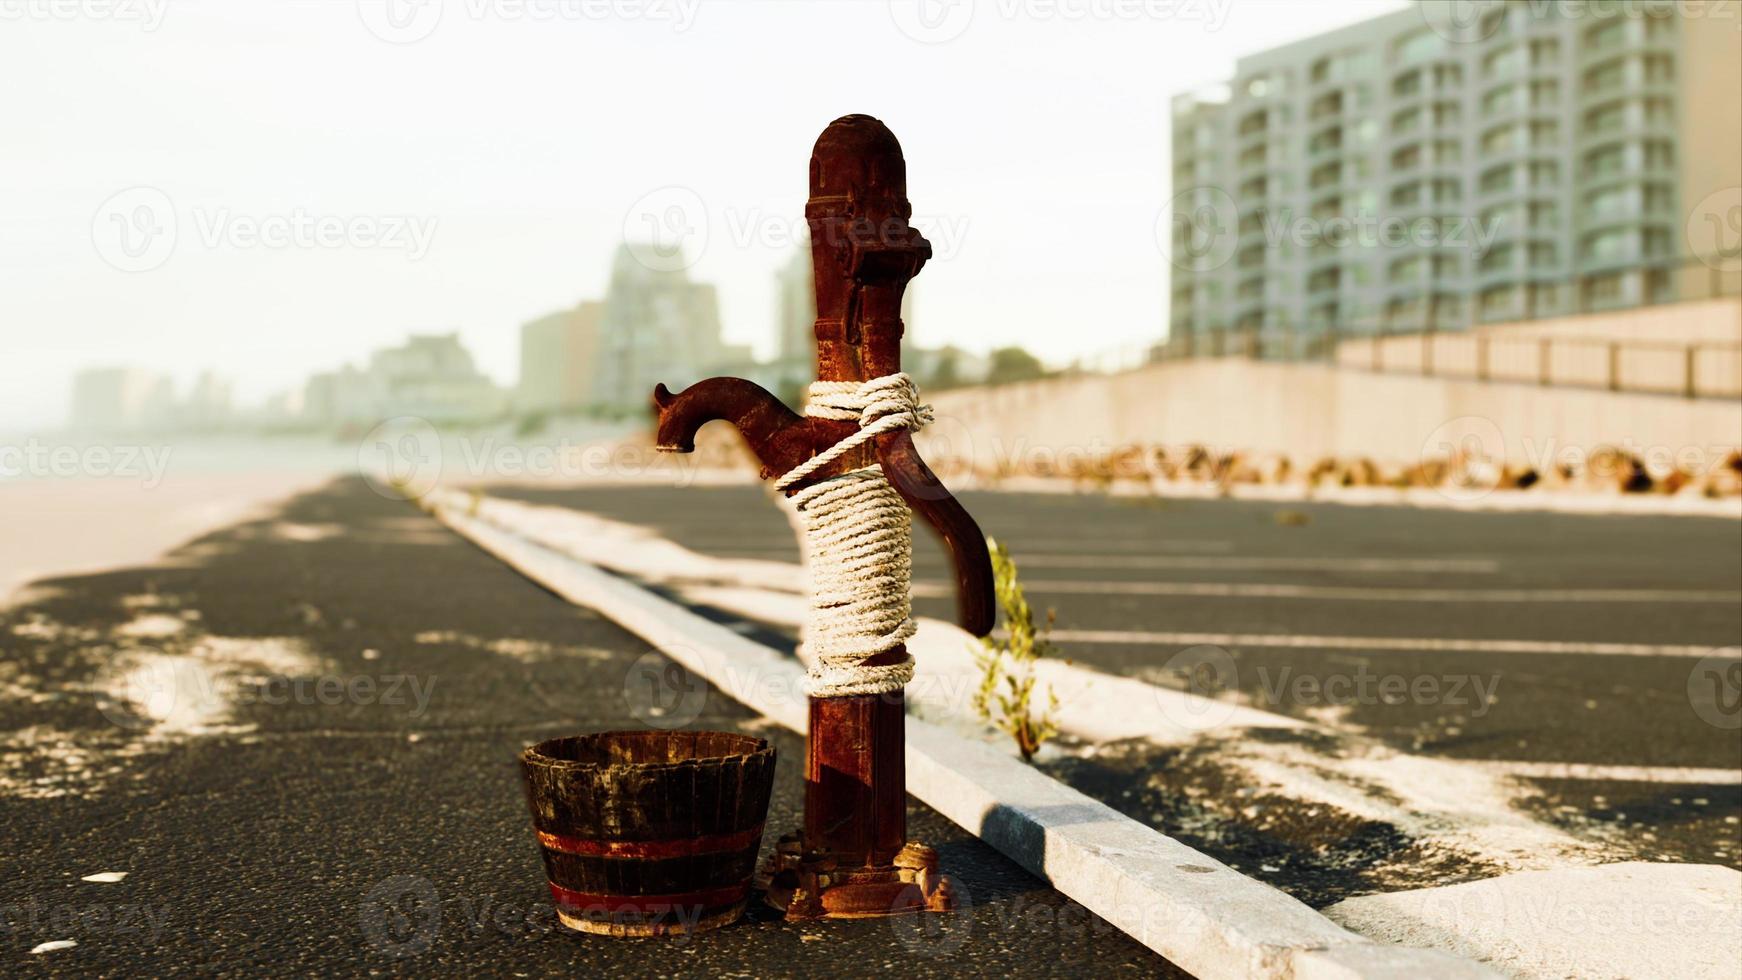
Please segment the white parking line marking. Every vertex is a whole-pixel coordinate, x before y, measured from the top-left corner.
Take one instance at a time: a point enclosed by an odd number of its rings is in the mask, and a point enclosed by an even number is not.
[[[1048,635],[1059,642],[1174,646],[1213,645],[1229,647],[1264,647],[1416,652],[1532,653],[1586,655],[1702,657],[1722,651],[1710,646],[1695,644],[1651,644],[1505,639],[1477,639],[1359,636],[1211,633],[1058,629]]]
[[[1461,759],[1457,761],[1507,776],[1523,778],[1663,783],[1703,785],[1742,785],[1742,764],[1735,768],[1660,767],[1646,766]]]
[[[1147,555],[1123,556],[1041,554],[1024,557],[1020,563],[1023,567],[1165,569],[1282,570],[1319,571],[1466,573],[1486,574],[1500,571],[1499,562],[1491,559],[1396,559],[1374,558],[1320,558],[1256,556],[1211,557]]]
[[[1176,595],[1184,596],[1287,599],[1318,599],[1438,603],[1611,603],[1618,602],[1713,603],[1737,604],[1742,601],[1742,593],[1718,590],[1633,589],[1447,589],[1301,586],[1284,584],[1034,580],[1024,583],[1030,593],[1079,594]],[[952,585],[936,581],[916,582],[913,595],[928,598],[954,594]]]

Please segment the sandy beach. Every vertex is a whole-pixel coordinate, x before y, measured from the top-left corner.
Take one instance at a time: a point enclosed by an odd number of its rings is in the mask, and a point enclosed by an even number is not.
[[[273,460],[250,460],[264,465],[245,465],[228,446],[177,445],[160,473],[104,476],[39,476],[0,480],[0,606],[16,603],[24,586],[44,579],[147,563],[197,537],[271,508],[275,503],[323,484],[343,471],[343,455],[326,446],[286,453]]]

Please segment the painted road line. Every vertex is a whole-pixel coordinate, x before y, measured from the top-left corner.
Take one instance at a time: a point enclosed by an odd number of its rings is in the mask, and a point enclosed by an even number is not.
[[[1030,594],[1093,594],[1168,595],[1223,598],[1318,599],[1431,603],[1720,603],[1733,605],[1742,602],[1742,593],[1720,590],[1626,589],[1446,589],[1302,586],[1282,584],[1032,580],[1023,583]],[[932,598],[954,595],[954,585],[931,580],[913,583],[914,596]]]
[[[1105,920],[1188,972],[1201,977],[1498,977],[1483,965],[1436,950],[1380,945],[1336,925],[1303,903],[1070,788],[986,742],[963,737],[960,731],[909,717],[905,759],[909,792]],[[607,616],[731,696],[794,731],[804,731],[808,714],[799,663],[618,577],[477,518],[425,499],[437,519],[556,594]]]
[[[1492,559],[1400,559],[1339,557],[1313,558],[1258,556],[1068,555],[1041,554],[1024,557],[1019,564],[1025,568],[1086,568],[1264,570],[1413,573],[1493,574],[1500,570],[1499,562]]]
[[[1726,786],[1742,786],[1742,760],[1733,768],[1668,767],[1522,761],[1461,759],[1457,761],[1514,778],[1574,780]]]
[[[1058,629],[1049,634],[1054,641],[1093,644],[1156,646],[1165,648],[1211,645],[1232,648],[1244,647],[1373,651],[1378,652],[1443,652],[1685,657],[1698,658],[1724,653],[1717,647],[1695,644],[1652,644],[1504,639],[1482,639],[1314,635]]]
[[[1723,866],[1625,862],[1599,867],[1510,874],[1446,886],[1345,899],[1325,910],[1331,918],[1362,931],[1406,942],[1432,941],[1465,956],[1478,958],[1517,978],[1612,977],[1673,977],[1682,980],[1733,980],[1742,974],[1736,939],[1742,932],[1742,873]]]
[[[1109,674],[1072,663],[1048,659],[1035,664],[1037,679],[1059,699],[1053,719],[1061,731],[1096,744],[1141,738],[1160,744],[1182,744],[1210,731],[1229,728],[1303,729],[1310,726],[1305,721],[1243,705],[1211,700],[1135,678]],[[980,642],[953,624],[919,616],[917,633],[907,644],[915,659],[916,673],[906,690],[909,699],[932,720],[973,721],[972,702],[983,675],[974,655]],[[806,616],[806,599],[796,595],[742,587],[680,586],[677,590],[684,600],[797,631]]]
[[[1230,700],[1212,700],[1133,678],[1112,676],[1062,661],[1044,659],[1036,665],[1039,682],[1060,694],[1059,729],[1093,746],[1138,738],[1157,744],[1214,745],[1208,752],[1237,779],[1256,782],[1301,805],[1323,806],[1393,827],[1434,853],[1462,853],[1483,864],[1512,869],[1543,869],[1610,859],[1601,842],[1584,842],[1517,809],[1522,781],[1460,760],[1410,755],[1333,728],[1259,710]],[[690,552],[683,568],[672,568],[668,557],[657,560],[584,536],[568,535],[563,545],[618,571],[673,586],[683,598],[790,630],[804,619],[804,599],[793,591],[720,584],[724,561]],[[909,703],[920,716],[972,738],[984,734],[970,703],[980,677],[974,662],[975,640],[952,624],[921,618],[919,632],[910,642],[919,670],[909,689]],[[492,509],[486,501],[480,513],[507,521],[502,530],[543,534],[568,519],[557,513],[539,514],[534,522],[518,511]],[[1286,740],[1247,737],[1243,728],[1310,728],[1336,740],[1329,753]]]

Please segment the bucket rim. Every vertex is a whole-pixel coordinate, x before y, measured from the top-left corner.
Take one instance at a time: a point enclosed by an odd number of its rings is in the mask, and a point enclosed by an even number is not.
[[[525,747],[519,755],[523,763],[542,768],[577,772],[623,768],[627,767],[642,772],[653,772],[688,767],[742,765],[750,760],[775,757],[775,749],[766,738],[733,731],[675,729],[670,731],[650,730],[613,730],[566,735],[542,740]],[[656,739],[662,736],[720,736],[744,741],[748,751],[698,757],[669,762],[634,763],[563,759],[550,754],[550,750],[558,743],[584,739],[599,740],[626,736],[641,739]]]

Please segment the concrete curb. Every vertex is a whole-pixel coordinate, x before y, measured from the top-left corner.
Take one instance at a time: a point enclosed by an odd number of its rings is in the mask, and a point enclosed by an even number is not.
[[[1432,950],[1378,944],[1348,931],[1291,897],[1117,812],[985,744],[916,718],[908,718],[906,759],[909,792],[1171,962],[1199,977],[1498,977],[1480,963]],[[792,730],[804,731],[807,714],[799,663],[623,579],[431,500],[430,511],[449,527],[568,601],[594,608],[733,697]]]

